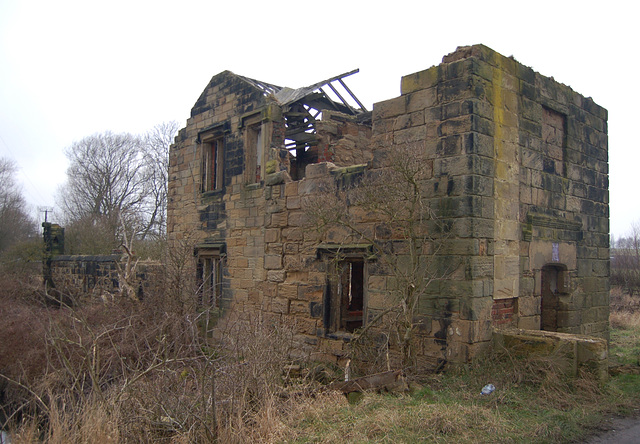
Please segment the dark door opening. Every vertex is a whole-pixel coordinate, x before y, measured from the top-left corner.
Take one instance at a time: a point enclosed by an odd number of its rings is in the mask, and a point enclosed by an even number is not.
[[[550,331],[558,331],[558,319],[559,299],[560,295],[563,291],[562,279],[563,271],[560,267],[554,266],[545,266],[542,268],[541,283],[541,330]]]

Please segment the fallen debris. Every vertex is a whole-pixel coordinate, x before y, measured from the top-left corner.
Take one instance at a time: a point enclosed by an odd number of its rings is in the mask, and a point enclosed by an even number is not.
[[[347,381],[335,382],[328,385],[328,389],[340,391],[347,395],[353,392],[362,392],[368,390],[374,390],[397,391],[399,386],[406,387],[402,370],[396,370],[394,371],[389,371],[357,378]]]

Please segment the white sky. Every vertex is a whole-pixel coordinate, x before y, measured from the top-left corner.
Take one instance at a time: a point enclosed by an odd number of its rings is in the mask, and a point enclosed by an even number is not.
[[[12,158],[18,163],[25,196],[32,206],[55,206],[55,191],[64,181],[67,164],[63,149],[86,136],[103,131],[142,133],[163,121],[176,120],[184,125],[192,107],[212,76],[225,69],[280,86],[299,87],[360,67],[360,73],[346,79],[349,86],[370,110],[373,103],[400,95],[400,77],[439,64],[443,56],[460,46],[481,43],[569,86],[609,110],[611,233],[617,237],[627,233],[632,222],[640,222],[640,206],[635,191],[640,153],[638,138],[633,135],[640,96],[637,78],[640,66],[636,52],[638,44],[637,15],[630,1],[469,1],[433,2],[425,0],[365,1],[245,1],[32,0],[0,0],[0,156]]]

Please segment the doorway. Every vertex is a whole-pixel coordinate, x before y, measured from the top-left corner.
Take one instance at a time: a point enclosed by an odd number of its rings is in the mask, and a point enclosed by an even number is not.
[[[555,265],[545,265],[541,271],[541,316],[540,329],[547,331],[558,331],[558,315],[560,295],[564,293],[564,271],[562,267]]]

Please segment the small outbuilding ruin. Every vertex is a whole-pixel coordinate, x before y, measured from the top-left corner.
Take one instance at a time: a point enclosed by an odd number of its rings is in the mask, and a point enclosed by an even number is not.
[[[283,88],[225,71],[213,77],[193,107],[170,152],[168,218],[169,243],[188,242],[194,250],[193,273],[198,275],[203,302],[221,308],[223,319],[233,317],[236,321],[275,320],[293,326],[297,350],[313,359],[339,362],[355,331],[366,326],[389,307],[399,279],[375,256],[381,251],[408,257],[406,233],[368,214],[353,213],[360,237],[341,228],[313,229],[309,203],[322,206],[322,196],[334,196],[389,165],[389,153],[416,153],[426,171],[417,184],[433,217],[423,223],[431,243],[420,246],[417,262],[442,272],[425,287],[412,314],[414,324],[413,353],[420,367],[436,369],[449,361],[466,362],[490,344],[493,329],[508,327],[588,335],[608,339],[609,290],[609,231],[607,111],[592,100],[512,59],[481,45],[462,47],[443,58],[442,64],[401,78],[401,96],[377,103],[368,112],[345,83],[350,72],[300,89]]]

